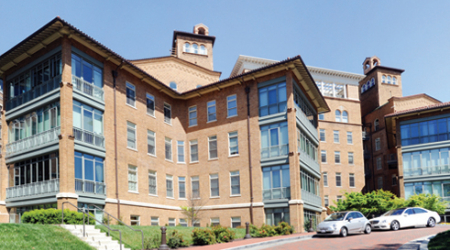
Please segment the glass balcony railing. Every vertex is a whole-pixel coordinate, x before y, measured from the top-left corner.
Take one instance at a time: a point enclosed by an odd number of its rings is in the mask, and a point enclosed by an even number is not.
[[[412,176],[416,176],[435,175],[446,174],[450,174],[450,166],[448,165],[444,165],[442,166],[434,166],[419,168],[404,169],[404,175],[405,177]]]
[[[263,190],[263,200],[285,199],[290,199],[291,195],[290,194],[290,187],[282,187],[278,188],[274,188],[265,190]]]
[[[302,199],[304,202],[312,204],[316,206],[321,207],[322,205],[322,199],[321,197],[317,195],[302,189],[301,191]]]
[[[77,140],[96,146],[104,148],[104,136],[100,134],[95,133],[90,131],[85,130],[75,127],[73,127],[74,134],[75,140]]]
[[[30,183],[28,184],[18,186],[8,187],[6,190],[6,199],[22,197],[26,197],[36,195],[48,194],[55,193],[55,194],[59,192],[59,179],[53,179],[47,181]]]
[[[51,142],[56,141],[60,138],[57,137],[60,135],[60,128],[59,126],[51,129],[38,134],[36,134],[27,138],[23,139],[10,143],[9,142],[6,146],[6,155],[7,157],[27,150],[35,149]]]
[[[88,193],[95,194],[106,195],[106,187],[105,183],[97,182],[88,180],[76,179],[75,180],[75,188],[76,192]]]
[[[80,78],[73,75],[72,76],[72,80],[73,88],[83,93],[102,101],[104,100],[104,93],[103,89],[88,82]]]
[[[284,144],[286,145],[279,145],[263,148],[261,150],[261,159],[265,159],[270,158],[282,156],[287,156],[289,152],[289,144]]]
[[[6,110],[8,111],[17,107],[32,100],[41,96],[57,88],[59,88],[59,84],[61,83],[61,75],[59,75],[39,85],[38,85],[31,89],[25,92],[20,95],[16,96],[5,102]]]

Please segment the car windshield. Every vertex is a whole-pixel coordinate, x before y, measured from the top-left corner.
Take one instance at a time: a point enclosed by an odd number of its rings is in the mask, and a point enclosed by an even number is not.
[[[405,208],[400,208],[402,209],[397,209],[389,211],[382,215],[383,216],[396,216],[400,215],[404,212]]]
[[[346,213],[334,213],[330,215],[324,220],[327,221],[342,221],[345,217]]]

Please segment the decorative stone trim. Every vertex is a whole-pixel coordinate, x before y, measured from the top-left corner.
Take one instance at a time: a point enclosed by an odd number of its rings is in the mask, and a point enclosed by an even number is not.
[[[288,203],[291,205],[292,204],[304,204],[303,200],[290,200]]]
[[[56,196],[56,198],[71,198],[78,199],[79,195],[74,193],[58,193]]]

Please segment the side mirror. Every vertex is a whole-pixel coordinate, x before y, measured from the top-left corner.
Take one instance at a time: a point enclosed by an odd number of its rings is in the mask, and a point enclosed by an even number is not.
[[[408,217],[408,214],[405,214],[404,217]]]
[[[349,220],[347,221],[351,222],[352,218],[351,217],[347,219]]]

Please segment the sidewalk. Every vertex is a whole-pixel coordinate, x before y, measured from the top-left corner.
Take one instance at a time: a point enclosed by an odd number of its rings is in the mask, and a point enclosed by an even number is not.
[[[311,237],[317,233],[313,232],[311,233],[296,233],[291,235],[283,236],[279,236],[260,238],[254,238],[245,240],[239,239],[229,243],[225,243],[203,246],[188,247],[188,250],[210,250],[227,249],[231,249],[235,250],[249,248],[247,247],[252,247],[278,242],[286,242],[302,239],[306,239],[313,238]]]
[[[424,237],[419,238],[409,242],[397,249],[399,250],[427,250],[428,248],[428,244],[431,239],[434,238],[435,234],[433,235],[431,235]]]

